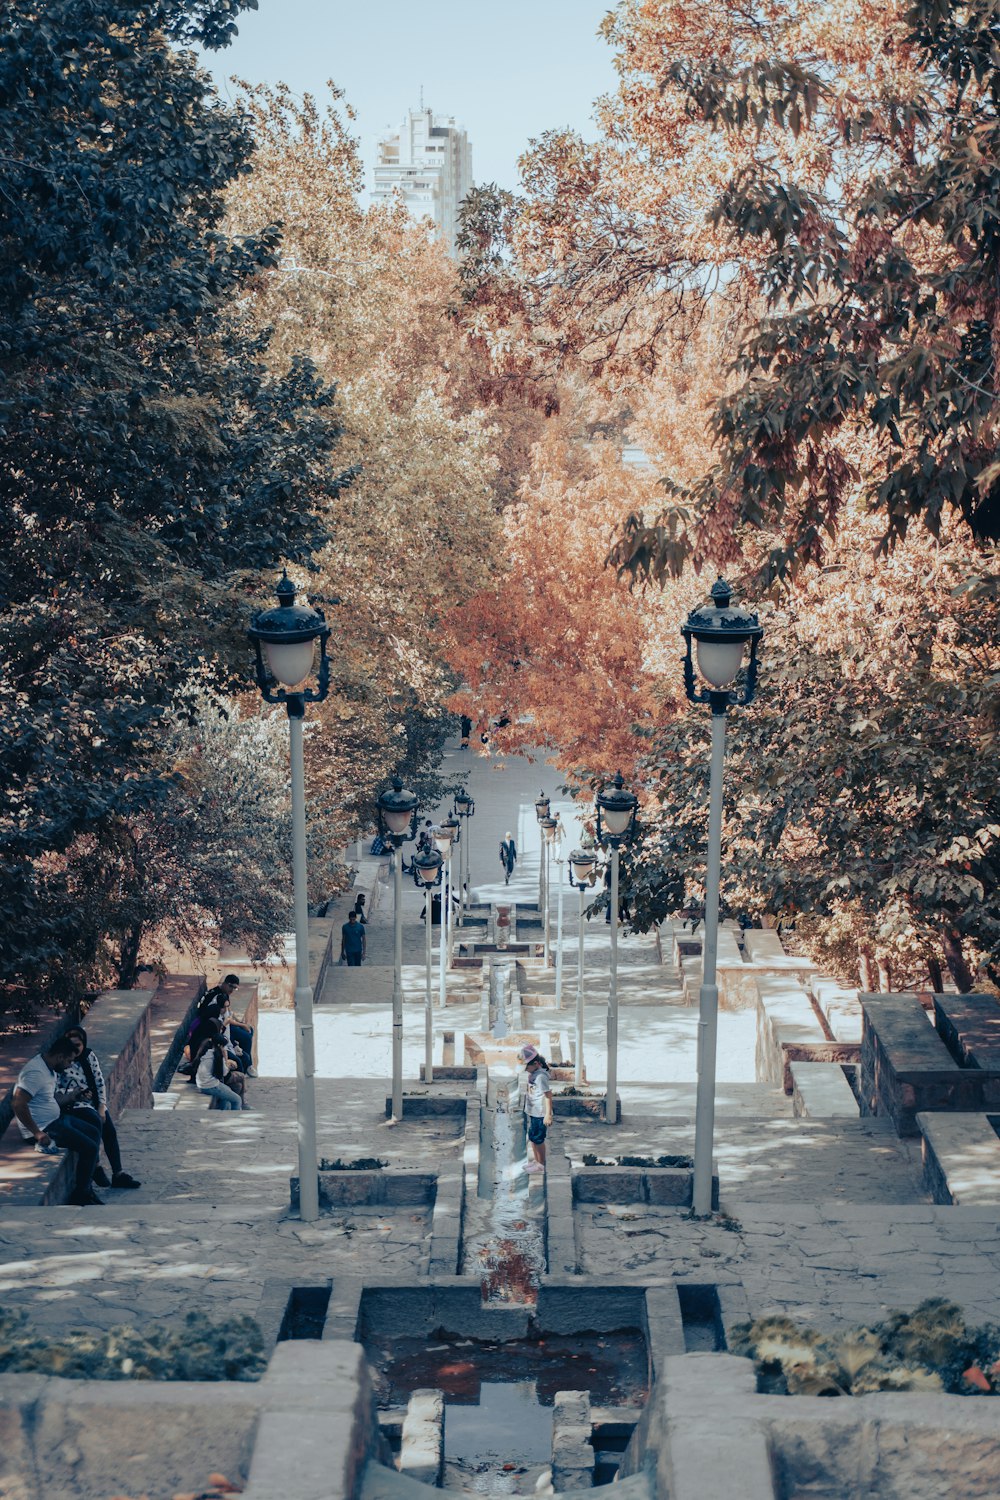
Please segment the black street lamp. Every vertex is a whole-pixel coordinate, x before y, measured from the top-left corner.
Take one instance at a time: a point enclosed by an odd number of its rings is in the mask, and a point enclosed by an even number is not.
[[[393,846],[394,886],[394,959],[392,1005],[392,1123],[401,1122],[403,1114],[402,1082],[403,1032],[402,957],[402,844],[416,835],[418,800],[415,793],[403,787],[399,777],[393,779],[391,787],[378,797],[380,832]]]
[[[630,839],[634,831],[638,801],[636,795],[624,787],[622,775],[619,769],[610,787],[601,790],[595,800],[597,819],[596,837],[599,843],[608,843],[611,848],[610,927],[611,940],[609,998],[607,1026],[607,1092],[605,1104],[605,1119],[607,1123],[618,1124],[617,1087],[618,1009],[617,958],[619,917],[619,862],[621,845]]]
[[[285,705],[289,721],[292,830],[293,897],[296,950],[295,1011],[296,1037],[296,1086],[300,1217],[305,1221],[318,1219],[318,1170],[314,1081],[315,1061],[312,991],[309,980],[307,866],[303,741],[303,722],[306,703],[323,701],[328,694],[330,669],[326,651],[330,630],[321,611],[295,602],[296,589],[285,571],[276,588],[278,606],[254,613],[247,633],[255,651],[257,682],[265,702]],[[316,687],[306,685],[314,666],[317,640],[321,648]]]
[[[433,1082],[433,1008],[432,985],[432,890],[441,884],[443,860],[441,855],[435,848],[413,857],[411,863],[418,883],[425,893],[425,909],[426,986],[425,995],[425,1056],[424,1079],[427,1084]]]
[[[709,816],[702,982],[699,999],[699,1031],[695,1150],[693,1183],[693,1212],[699,1216],[711,1213],[718,999],[717,964],[724,764],[727,714],[730,706],[746,706],[754,699],[758,670],[757,649],[764,632],[756,614],[732,605],[731,587],[721,576],[711,590],[711,604],[691,611],[681,631],[687,645],[683,665],[686,695],[694,703],[710,703],[712,719]],[[750,653],[741,690],[732,686],[742,668],[748,644]],[[694,646],[699,673],[707,686],[697,689],[692,655]]]
[[[460,890],[458,920],[460,927],[464,925],[465,908],[468,902],[470,885],[469,852],[469,839],[460,840]],[[467,820],[475,815],[475,801],[467,791],[463,790],[455,795],[455,809],[459,819],[466,823],[466,833],[469,833]]]
[[[582,1087],[584,1082],[584,1013],[585,905],[585,891],[593,886],[597,865],[596,855],[591,851],[574,850],[569,856],[570,884],[579,891],[578,963],[577,972],[576,1015],[576,1048],[574,1082],[576,1087]]]

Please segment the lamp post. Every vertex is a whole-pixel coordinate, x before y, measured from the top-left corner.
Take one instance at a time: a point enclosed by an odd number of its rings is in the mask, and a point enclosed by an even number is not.
[[[747,706],[754,697],[757,675],[757,646],[764,632],[756,614],[732,606],[730,585],[720,577],[711,590],[711,606],[691,611],[681,631],[687,645],[683,664],[686,695],[691,702],[710,704],[712,714],[709,817],[702,978],[699,1001],[693,1211],[697,1216],[711,1213],[718,997],[716,980],[726,719],[730,705]],[[747,644],[751,650],[741,693],[731,687],[741,668]],[[691,642],[696,643],[697,666],[708,688],[696,689]]]
[[[325,649],[330,632],[321,611],[295,603],[296,588],[284,572],[277,587],[278,607],[255,613],[247,633],[256,653],[256,680],[266,703],[284,703],[289,720],[294,920],[296,945],[295,1012],[296,1034],[296,1089],[300,1218],[308,1222],[318,1218],[318,1173],[314,1082],[315,1062],[312,991],[309,978],[307,868],[303,744],[303,723],[306,702],[323,702],[329,689],[329,664]],[[316,688],[302,686],[313,670],[316,641],[321,645]]]
[[[401,780],[394,778],[391,789],[382,792],[378,800],[382,836],[391,842],[393,850],[394,886],[394,958],[392,1004],[392,1122],[399,1123],[402,1119],[403,1106],[402,1091],[403,1018],[402,972],[402,843],[415,837],[418,799],[415,793],[403,787]]]
[[[607,1024],[607,1092],[605,1104],[605,1121],[617,1125],[617,1058],[618,1036],[617,950],[619,918],[619,853],[621,844],[630,838],[634,829],[638,798],[624,787],[622,776],[618,770],[610,790],[604,789],[596,796],[597,842],[607,842],[611,848],[610,928],[611,936],[609,996]]]
[[[459,927],[464,926],[465,909],[468,903],[470,872],[469,867],[468,824],[467,820],[475,815],[474,799],[464,790],[455,795],[455,809],[458,816],[465,824],[466,837],[462,842],[460,849],[460,886]]]
[[[561,815],[557,812],[554,819],[555,825],[550,837],[552,857],[557,869],[558,894],[557,905],[557,924],[555,970],[555,1008],[562,1009],[563,951],[564,860],[563,843],[565,832],[561,820]]]
[[[579,890],[579,920],[576,1013],[576,1045],[574,1082],[576,1087],[582,1087],[584,1080],[584,964],[585,943],[584,926],[585,888],[592,886],[597,864],[596,856],[592,853],[576,850],[569,856],[570,874],[570,883]]]
[[[441,874],[443,862],[441,854],[435,849],[413,857],[411,862],[425,894],[425,955],[426,965],[425,988],[425,1063],[424,1076],[426,1084],[433,1082],[433,1001],[432,978],[432,889],[441,884]]]
[[[453,897],[453,878],[451,861],[449,860],[447,871],[448,887],[448,895],[446,921],[447,938],[446,947],[449,969],[452,959],[454,936]],[[456,815],[452,814],[442,823],[442,828],[450,834],[452,853],[457,845],[459,851],[459,879],[461,879],[461,824]]]
[[[432,837],[443,864],[441,894],[440,921],[439,974],[439,1003],[442,1008],[446,1006],[446,970],[447,966],[446,953],[447,944],[446,929],[446,908],[448,897],[451,851],[453,830],[446,822],[432,830]]]
[[[544,852],[544,838],[541,836],[540,851],[539,882],[539,897],[538,906],[540,918],[544,909],[545,899],[544,881],[545,877]],[[539,824],[550,815],[550,801],[543,791],[535,802],[536,819]]]
[[[544,870],[543,890],[544,894],[543,921],[543,960],[547,969],[551,956],[550,933],[549,871],[550,852],[558,825],[556,819],[549,814],[539,820],[539,824],[542,834],[542,855]]]

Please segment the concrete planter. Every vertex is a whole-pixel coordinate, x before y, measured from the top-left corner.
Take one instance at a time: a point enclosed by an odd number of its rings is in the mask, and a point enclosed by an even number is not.
[[[391,1169],[322,1169],[318,1172],[320,1209],[347,1206],[433,1206],[436,1195],[436,1175],[431,1172],[413,1172]],[[297,1175],[290,1179],[291,1208],[298,1211],[300,1181]]]
[[[604,1095],[570,1095],[553,1093],[553,1112],[558,1118],[604,1120]],[[621,1100],[619,1095],[617,1102],[617,1121],[621,1121]]]
[[[464,1118],[466,1111],[466,1096],[443,1096],[432,1094],[410,1094],[403,1097],[403,1116],[411,1118],[450,1116]],[[385,1102],[385,1118],[392,1118],[392,1097],[387,1095]]]
[[[648,1203],[666,1206],[691,1207],[693,1171],[689,1168],[649,1168],[606,1166],[585,1166],[572,1172],[573,1200],[582,1203]],[[717,1175],[713,1175],[712,1208],[717,1211],[719,1204],[719,1184]]]

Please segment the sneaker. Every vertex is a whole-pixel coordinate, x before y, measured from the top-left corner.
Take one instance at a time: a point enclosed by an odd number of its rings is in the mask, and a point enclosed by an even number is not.
[[[123,1171],[115,1174],[110,1180],[110,1184],[104,1183],[115,1189],[137,1189],[141,1187],[141,1183],[128,1173]]]
[[[258,1074],[257,1069],[252,1065],[246,1069],[246,1076],[253,1078],[257,1078]]]
[[[530,1174],[537,1174],[543,1172],[544,1168],[538,1163],[534,1161],[531,1161],[527,1163],[526,1162],[525,1171]]]
[[[95,1185],[105,1188],[112,1186],[112,1180],[103,1165],[98,1164],[94,1170],[92,1180]]]
[[[87,1192],[82,1194],[73,1193],[67,1201],[71,1206],[90,1206],[95,1205],[104,1206],[104,1201],[92,1189]]]

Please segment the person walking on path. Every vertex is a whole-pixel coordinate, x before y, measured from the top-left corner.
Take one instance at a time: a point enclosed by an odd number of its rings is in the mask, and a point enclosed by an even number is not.
[[[341,959],[346,960],[347,966],[360,966],[366,955],[366,938],[364,925],[359,921],[356,909],[348,913],[348,920],[342,927]]]
[[[19,1073],[13,1094],[13,1110],[22,1138],[35,1140],[37,1150],[48,1151],[53,1145],[76,1153],[76,1169],[74,1187],[68,1201],[77,1207],[104,1202],[93,1190],[92,1181],[101,1139],[100,1125],[95,1111],[72,1111],[62,1116],[56,1096],[57,1074],[75,1059],[75,1046],[64,1034],[55,1041],[43,1052],[29,1059]]]
[[[500,860],[505,872],[505,885],[508,885],[517,860],[517,851],[512,834],[509,830],[500,844]]]
[[[460,749],[469,749],[469,742],[472,729],[472,721],[470,717],[466,715],[462,715],[460,720],[461,732]]]
[[[99,1186],[120,1189],[138,1189],[142,1184],[124,1170],[116,1127],[108,1111],[106,1083],[96,1053],[89,1047],[86,1032],[82,1026],[69,1027],[65,1034],[74,1046],[74,1059],[59,1072],[57,1084],[59,1100],[63,1109],[79,1114],[81,1106],[89,1106],[88,1111],[96,1111],[101,1130],[101,1137],[112,1172],[111,1178],[98,1162],[95,1166],[93,1181]]]
[[[527,1085],[524,1097],[524,1110],[526,1117],[528,1158],[525,1170],[530,1174],[542,1173],[545,1167],[547,1131],[553,1121],[552,1093],[547,1061],[538,1052],[536,1048],[529,1044],[519,1049],[518,1058],[527,1069]]]

